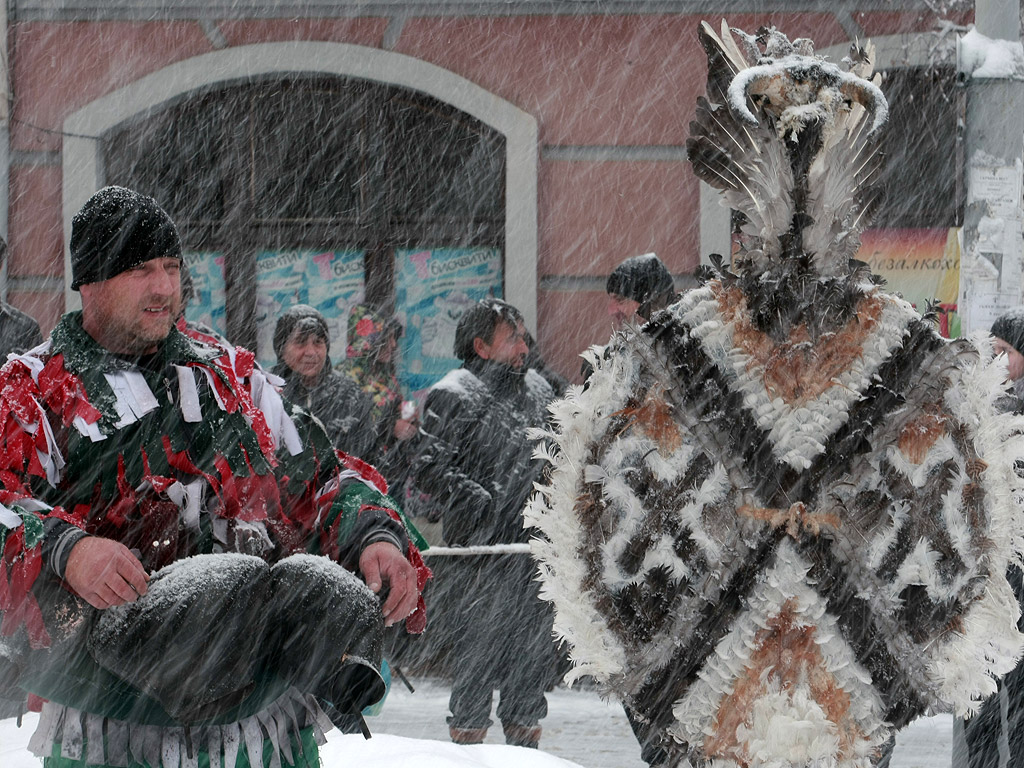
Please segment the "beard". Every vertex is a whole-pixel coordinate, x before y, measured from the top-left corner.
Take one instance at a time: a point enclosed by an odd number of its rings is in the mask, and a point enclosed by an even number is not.
[[[110,317],[106,325],[107,331],[104,339],[98,339],[108,350],[123,354],[144,354],[151,353],[164,342],[173,327],[178,313],[172,304],[164,314],[155,315],[140,309],[134,317]]]

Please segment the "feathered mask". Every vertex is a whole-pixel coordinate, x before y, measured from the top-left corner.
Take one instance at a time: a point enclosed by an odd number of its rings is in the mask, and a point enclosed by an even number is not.
[[[723,204],[743,214],[742,232],[754,241],[734,261],[735,270],[756,276],[780,270],[786,260],[797,259],[817,277],[844,279],[856,273],[859,265],[850,263],[859,246],[859,235],[880,200],[879,173],[883,163],[877,139],[888,114],[887,101],[875,83],[868,80],[872,69],[872,50],[855,46],[843,69],[814,54],[810,39],[789,40],[775,29],[761,29],[756,36],[729,29],[723,20],[720,36],[705,22],[699,33],[708,58],[707,96],[699,98],[695,120],[691,124],[686,150],[697,177],[725,193]]]

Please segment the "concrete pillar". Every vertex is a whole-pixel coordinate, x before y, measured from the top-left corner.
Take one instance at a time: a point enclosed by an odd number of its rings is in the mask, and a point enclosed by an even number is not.
[[[958,40],[958,74],[967,91],[966,123],[964,136],[967,201],[964,217],[960,288],[958,305],[963,333],[988,329],[997,316],[1024,303],[1024,250],[1022,246],[1024,215],[1021,198],[1024,163],[1024,55],[1020,46],[1019,4],[996,0],[977,0],[975,29]]]

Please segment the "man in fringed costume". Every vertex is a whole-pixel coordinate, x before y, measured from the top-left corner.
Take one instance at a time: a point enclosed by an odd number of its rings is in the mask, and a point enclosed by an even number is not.
[[[45,344],[9,362],[0,372],[0,543],[0,653],[6,697],[14,687],[46,701],[30,748],[51,768],[66,766],[318,766],[317,745],[331,724],[317,702],[347,722],[385,693],[379,670],[383,626],[406,619],[409,630],[421,630],[424,619],[419,594],[428,573],[381,481],[370,467],[334,451],[319,422],[282,400],[247,350],[202,343],[179,332],[181,244],[173,224],[154,199],[112,186],[95,193],[72,222],[72,287],[81,292],[83,310],[64,315]]]
[[[878,760],[888,736],[925,712],[973,712],[1020,655],[1019,609],[1004,574],[1020,552],[1021,513],[1013,461],[1022,454],[1019,421],[994,409],[1006,372],[987,339],[947,341],[904,300],[881,291],[863,264],[854,260],[860,231],[878,199],[878,127],[886,121],[887,102],[869,76],[870,58],[858,49],[842,68],[814,56],[810,40],[790,41],[773,29],[734,39],[724,24],[720,37],[705,23],[700,34],[709,62],[707,97],[699,101],[687,149],[697,176],[723,191],[727,205],[743,214],[747,248],[639,329],[615,340],[588,383],[555,405],[549,480],[532,501],[525,517],[543,536],[534,543],[547,598],[556,606],[555,630],[570,643],[575,677],[589,675],[625,702],[640,722],[645,753],[665,766],[799,766],[865,768]]]

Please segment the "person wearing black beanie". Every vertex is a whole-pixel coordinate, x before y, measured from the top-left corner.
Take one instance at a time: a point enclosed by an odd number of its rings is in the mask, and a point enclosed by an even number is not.
[[[1018,395],[1024,394],[1020,390],[1018,383],[1024,384],[1024,310],[1019,309],[1007,313],[999,317],[992,325],[991,332],[994,337],[994,346],[996,354],[1006,354],[1008,358],[1008,377],[1013,383]]]
[[[322,422],[334,446],[350,455],[363,458],[371,456],[376,442],[376,433],[372,418],[373,401],[351,378],[333,369],[330,357],[330,333],[324,316],[312,306],[297,303],[280,316],[275,327],[273,345],[278,362],[271,371],[286,381],[282,393],[287,400],[305,408]]]
[[[73,219],[71,241],[72,287],[82,294],[81,328],[96,342],[113,354],[135,357],[152,355],[166,340],[181,311],[181,245],[174,223],[153,199],[121,187],[106,187],[93,195]]]
[[[611,272],[606,282],[606,292],[608,296],[607,311],[612,320],[613,331],[622,330],[628,323],[638,327],[647,321],[654,312],[669,305],[675,297],[674,281],[669,271],[654,252],[628,257]],[[593,371],[591,363],[585,359],[581,365],[581,376],[585,382]],[[604,354],[600,348],[596,354]]]
[[[152,259],[163,257],[182,259],[181,242],[176,228],[169,216],[153,198],[123,187],[109,186],[97,191],[73,218],[70,246],[73,290],[79,290],[82,285],[104,281]]]
[[[0,622],[0,696],[21,710],[30,694],[45,701],[31,749],[48,761],[78,747],[77,766],[161,765],[160,754],[191,754],[195,763],[234,766],[239,733],[247,735],[242,747],[262,765],[288,761],[298,768],[318,768],[317,741],[326,722],[357,728],[363,709],[381,700],[387,690],[381,671],[385,627],[404,621],[408,631],[422,631],[426,622],[421,590],[429,575],[380,474],[360,460],[337,452],[321,422],[283,397],[248,349],[205,342],[180,331],[182,246],[170,218],[152,199],[123,188],[105,188],[88,201],[72,222],[72,283],[80,291],[82,309],[65,312],[45,342],[0,369],[0,463],[10,498],[0,508],[1,576]]]
[[[648,253],[624,259],[609,275],[606,285],[606,292],[609,296],[609,312],[618,328],[628,320],[638,317],[644,322],[649,319],[653,312],[668,305],[674,296],[674,284],[671,274],[655,253]]]

